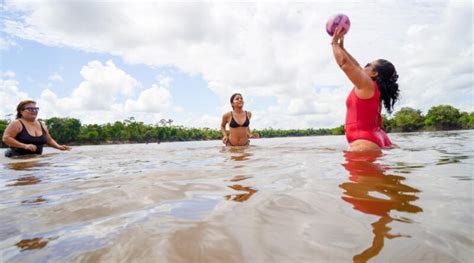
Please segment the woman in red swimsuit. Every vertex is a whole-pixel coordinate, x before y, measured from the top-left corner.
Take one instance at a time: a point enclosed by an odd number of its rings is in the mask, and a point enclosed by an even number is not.
[[[347,110],[345,124],[345,131],[346,137],[350,145],[348,151],[379,151],[383,148],[391,148],[392,144],[387,135],[383,129],[382,118],[380,113],[382,103],[389,114],[393,111],[393,107],[399,96],[399,90],[397,82],[398,76],[395,67],[391,62],[381,59],[368,63],[363,69],[359,64],[344,48],[344,40],[342,29],[338,28],[333,36],[332,47],[335,59],[339,66],[354,85],[355,86],[350,93],[346,101]]]

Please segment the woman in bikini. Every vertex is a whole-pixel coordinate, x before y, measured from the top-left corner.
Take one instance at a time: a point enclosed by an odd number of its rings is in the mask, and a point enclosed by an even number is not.
[[[3,138],[3,142],[11,148],[4,152],[6,157],[10,157],[31,154],[42,154],[43,146],[45,144],[62,151],[72,149],[66,145],[59,145],[51,136],[45,124],[37,120],[37,117],[39,109],[36,105],[36,102],[31,100],[20,101],[17,107],[17,111],[16,120],[12,121],[7,127],[4,132]]]
[[[244,101],[242,95],[238,93],[236,93],[231,96],[230,101],[233,110],[223,115],[221,125],[222,138],[222,142],[227,146],[245,146],[249,144],[249,139],[251,136],[249,125],[252,114],[251,112],[243,110]],[[226,127],[227,124],[229,124],[229,136],[227,136]]]
[[[379,151],[384,148],[391,148],[392,144],[383,128],[381,113],[381,106],[382,102],[389,115],[393,110],[393,107],[399,96],[399,90],[397,82],[398,75],[394,66],[391,62],[383,59],[379,59],[369,63],[363,68],[359,64],[344,48],[344,39],[342,29],[338,28],[335,33],[332,40],[332,47],[334,56],[337,63],[349,79],[355,86],[350,93],[346,101],[346,106],[347,110],[345,124],[345,131],[346,137],[350,145],[348,151]]]

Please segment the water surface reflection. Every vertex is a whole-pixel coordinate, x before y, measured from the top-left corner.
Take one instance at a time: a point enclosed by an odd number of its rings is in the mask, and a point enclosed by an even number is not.
[[[374,235],[372,243],[368,248],[353,257],[354,262],[365,262],[378,255],[383,248],[385,238],[390,239],[401,237],[410,237],[409,235],[389,233],[392,229],[388,226],[392,221],[396,221],[406,223],[413,223],[408,218],[395,218],[390,215],[390,211],[396,211],[408,213],[414,213],[423,212],[422,208],[410,203],[418,199],[417,195],[420,191],[404,183],[405,177],[398,175],[388,174],[389,168],[382,165],[375,161],[383,155],[380,153],[350,153],[348,152],[344,154],[346,162],[341,165],[349,172],[349,181],[339,185],[344,191],[343,200],[353,205],[353,208],[363,213],[378,216],[378,220],[372,223],[372,231]]]
[[[248,186],[244,186],[239,184],[229,185],[228,187],[237,191],[245,192],[246,193],[231,195],[227,195],[224,197],[228,200],[231,200],[237,202],[243,202],[248,200],[253,195],[258,191]],[[251,178],[250,176],[235,176],[229,181],[234,182],[236,182],[245,180]]]
[[[474,135],[473,131],[461,133],[457,136],[432,138],[429,134],[411,135],[393,135],[400,147],[380,155],[342,155],[346,143],[344,136],[261,139],[248,147],[239,149],[222,147],[219,141],[121,145],[79,146],[72,152],[22,159],[0,159],[0,262],[133,262],[137,260],[148,262],[344,262],[352,261],[391,262],[472,262],[473,232],[472,196],[474,157],[471,144]]]
[[[5,185],[8,186],[20,186],[37,184],[41,182],[41,181],[38,177],[32,176],[25,176],[23,177],[17,178],[15,182]]]
[[[30,239],[25,239],[20,241],[15,245],[21,249],[21,251],[37,249],[41,249],[45,247],[48,243],[48,241],[47,241],[42,238],[34,238]]]
[[[37,168],[41,169],[41,167],[44,167],[50,165],[46,162],[40,162],[40,160],[39,159],[34,157],[35,156],[31,156],[29,157],[18,161],[5,164],[7,169],[15,170],[15,171],[36,170]]]

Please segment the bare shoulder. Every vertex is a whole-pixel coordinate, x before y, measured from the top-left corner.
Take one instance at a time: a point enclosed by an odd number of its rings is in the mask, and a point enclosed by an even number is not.
[[[46,125],[42,120],[38,120],[39,124],[40,122],[41,127],[45,129],[47,132],[48,130]]]
[[[251,118],[252,116],[252,112],[248,111],[247,110],[248,117]]]
[[[352,81],[356,88],[356,89],[361,90],[366,90],[370,92],[373,92],[374,86],[373,82],[374,82],[371,77],[361,70],[358,71],[358,72],[354,74],[355,76],[353,81]]]
[[[21,131],[22,127],[20,120],[16,119],[12,121],[8,126],[15,130]]]
[[[231,112],[227,112],[223,114],[223,118],[227,119],[231,117]]]
[[[16,136],[16,134],[20,133],[22,129],[22,126],[19,120],[17,119],[9,123],[4,132],[5,134],[9,134],[11,136]]]

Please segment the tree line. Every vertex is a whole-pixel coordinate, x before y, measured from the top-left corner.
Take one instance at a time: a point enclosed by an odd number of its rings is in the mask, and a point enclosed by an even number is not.
[[[434,106],[429,109],[426,115],[423,115],[421,111],[408,107],[401,108],[398,112],[397,111],[391,119],[386,116],[383,116],[384,129],[389,132],[404,132],[427,131],[455,130],[462,129],[474,129],[474,112],[462,112],[458,109],[449,105],[440,105],[438,106]]]
[[[199,128],[187,128],[182,126],[172,125],[173,119],[163,119],[155,124],[145,124],[131,117],[127,120],[104,124],[83,124],[76,118],[60,118],[55,117],[43,120],[47,126],[52,136],[60,144],[73,144],[132,143],[149,143],[179,141],[214,140],[221,140],[221,133],[219,129]],[[474,112],[461,112],[457,109],[449,105],[441,105],[430,108],[425,116],[421,111],[407,107],[401,109],[391,117],[383,116],[384,129],[388,132],[404,132],[467,129],[474,129]],[[344,134],[344,125],[333,128],[305,129],[293,129],[285,130],[268,128],[252,131],[259,134],[261,138],[300,136],[339,135]],[[10,120],[0,120],[0,135],[4,131]],[[7,146],[2,143],[2,148]]]

